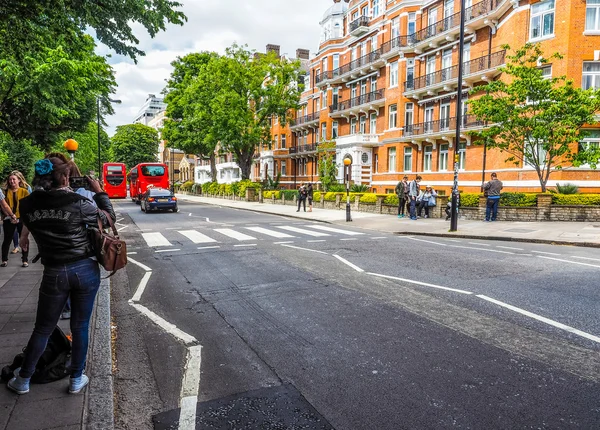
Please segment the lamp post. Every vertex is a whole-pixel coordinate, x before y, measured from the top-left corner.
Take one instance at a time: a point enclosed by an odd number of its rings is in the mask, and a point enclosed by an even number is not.
[[[348,222],[352,221],[351,216],[351,210],[349,192],[349,179],[350,169],[352,161],[349,157],[345,157],[343,161],[344,165],[344,169],[346,186],[347,199],[346,200],[346,222]]]
[[[454,179],[451,200],[451,214],[450,231],[453,232],[457,231],[458,215],[458,180],[459,158],[458,148],[460,143],[460,134],[463,117],[462,102],[463,66],[464,46],[465,20],[465,0],[460,0],[461,7],[460,14],[459,54],[458,63],[458,82],[456,104],[456,131],[454,147]]]
[[[98,179],[101,180],[102,178],[101,153],[101,142],[100,144],[101,138],[101,109],[100,97],[97,97],[97,151],[98,173]],[[121,100],[108,99],[109,102],[119,104],[121,103]]]
[[[64,142],[63,146],[67,151],[70,155],[71,160],[74,160],[74,155],[75,153],[78,149],[78,142],[73,139],[68,139]]]

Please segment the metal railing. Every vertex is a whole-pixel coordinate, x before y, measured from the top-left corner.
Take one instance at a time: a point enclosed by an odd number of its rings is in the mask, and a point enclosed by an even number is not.
[[[382,100],[384,99],[385,89],[381,89],[372,92],[363,94],[359,96],[352,98],[346,101],[341,101],[336,104],[330,105],[329,109],[331,113],[339,112],[354,108],[355,107],[374,102],[372,101]]]
[[[375,62],[381,58],[381,49],[377,49],[354,60],[331,71],[323,72],[316,76],[316,83],[318,84],[326,80],[333,79],[337,78],[353,71],[354,70],[370,65]]]
[[[369,23],[369,19],[368,17],[363,15],[359,17],[353,21],[349,24],[349,29],[351,33],[360,27],[367,26],[368,28]]]
[[[419,123],[411,125],[405,125],[403,135],[406,137],[421,135],[438,133],[446,131],[456,130],[457,117],[447,118],[438,120]],[[482,127],[486,125],[485,121],[478,120],[475,115],[466,115],[461,118],[461,128],[464,129]]]
[[[311,122],[318,121],[319,121],[320,118],[319,113],[315,112],[307,115],[290,120],[290,125],[291,127],[304,125]]]
[[[303,145],[299,145],[294,147],[290,147],[289,150],[289,154],[296,154],[300,153],[313,152],[317,151],[318,147],[318,144],[307,144]]]
[[[412,34],[407,36],[399,36],[395,37],[388,41],[383,43],[380,48],[381,55],[384,55],[396,49],[409,46],[413,44],[416,36]]]
[[[458,64],[450,67],[404,82],[404,91],[411,91],[442,83],[454,79],[458,78]],[[506,51],[504,50],[484,56],[463,63],[463,76],[465,76],[498,67],[504,64]]]

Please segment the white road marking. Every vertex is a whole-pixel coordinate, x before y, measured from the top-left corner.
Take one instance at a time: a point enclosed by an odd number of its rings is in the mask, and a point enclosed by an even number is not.
[[[489,244],[478,243],[472,242],[468,242],[468,244],[476,245],[481,246],[492,246]]]
[[[127,255],[137,255],[137,252],[127,252]]]
[[[210,217],[204,217],[206,218],[206,222],[211,222],[209,218]]]
[[[285,238],[293,238],[294,236],[276,231],[267,229],[262,227],[246,227],[246,229],[259,233],[260,233],[273,237],[282,239]]]
[[[185,230],[181,231],[177,231],[179,233],[191,240],[194,244],[207,243],[212,243],[217,242],[216,240],[209,237],[195,230]]]
[[[257,244],[236,244],[238,245],[234,245],[234,247],[246,247],[257,246]]]
[[[161,250],[156,250],[155,253],[159,253],[172,252],[179,251],[182,249],[163,249]]]
[[[508,304],[489,297],[484,295],[477,295],[477,297],[498,305],[536,320],[543,322],[547,324],[593,341],[599,343],[600,343],[600,337],[598,337],[566,325],[550,319],[525,310]]]
[[[117,223],[125,219],[122,217],[118,218],[116,220]]]
[[[344,238],[340,239],[340,241],[354,241],[358,239],[355,238]]]
[[[350,262],[342,257],[338,255],[334,254],[333,256],[340,261],[352,268],[358,272],[364,272],[364,270]]]
[[[116,230],[119,232],[120,232],[129,226],[130,225],[126,225],[120,228]]]
[[[508,254],[514,255],[515,253],[514,252],[498,250],[483,248],[471,247],[456,245],[447,245],[450,247],[457,248],[474,250],[491,252],[495,253]]]
[[[184,376],[182,381],[180,407],[179,430],[195,430],[196,426],[196,410],[197,406],[201,372],[201,357],[202,345],[195,345],[188,348]]]
[[[559,256],[562,254],[548,252],[536,251],[531,251],[532,253],[541,254],[550,255]]]
[[[452,246],[444,243],[442,243],[436,242],[428,240],[420,239],[409,236],[404,236],[405,238],[416,241],[424,242],[433,244],[441,246]]]
[[[370,275],[390,279],[397,280],[418,285],[430,287],[459,293],[469,295],[473,294],[472,292],[446,287],[428,283],[402,278],[386,275],[373,273],[369,272],[368,275]]]
[[[152,273],[153,272],[149,271],[144,274],[144,275],[133,297],[132,297],[131,301],[135,302],[139,302],[143,293],[152,274]]]
[[[128,256],[128,262],[130,262],[140,267],[144,270],[148,271],[152,271],[153,270],[149,267],[139,262],[132,258],[129,258]]]
[[[163,234],[159,232],[157,233],[143,233],[142,236],[148,245],[148,246],[152,247],[165,246],[172,246],[172,244],[162,235]]]
[[[498,248],[512,250],[524,251],[524,249],[522,248],[511,247],[503,246],[495,246]]]
[[[552,260],[562,262],[573,264],[580,265],[597,268],[600,268],[600,265],[597,265],[586,263],[576,261],[572,261],[568,260],[555,258],[551,257],[543,256],[538,255],[537,257],[540,258]]]
[[[596,261],[600,262],[600,259],[591,258],[587,257],[574,256],[571,258],[575,258],[582,259],[592,261]]]
[[[388,237],[373,237],[370,239],[377,240],[381,239],[385,239]]]
[[[222,228],[224,229],[215,229],[213,230],[231,238],[233,238],[240,241],[251,240],[257,240],[256,238],[234,230],[232,229]]]
[[[295,246],[284,244],[280,246],[302,250],[312,252],[323,254],[328,254],[325,252],[316,250]]]
[[[191,217],[192,215],[192,213],[188,213],[190,214],[187,216]]]
[[[318,239],[316,240],[307,240],[307,243],[311,243],[326,242],[326,240],[324,239]]]
[[[204,249],[216,249],[221,247],[219,246],[208,246],[204,247],[198,247],[197,249],[201,250]]]
[[[362,235],[365,233],[345,230],[330,227],[321,225],[312,224],[307,226],[308,227],[313,228],[319,230],[331,232],[336,233],[353,236],[356,235]]]
[[[286,244],[294,243],[294,241],[281,241],[280,242],[276,242],[272,243],[275,245]]]
[[[165,320],[164,319],[140,304],[134,303],[130,300],[130,305],[146,316],[152,321],[166,332],[170,334],[181,341],[186,345],[190,344],[194,344],[198,342],[194,337],[184,332],[175,325]]]
[[[290,226],[280,226],[279,224],[278,228],[285,229],[285,230],[294,232],[304,234],[315,237],[321,237],[330,236],[329,234],[325,233],[311,231],[304,229],[296,227]]]

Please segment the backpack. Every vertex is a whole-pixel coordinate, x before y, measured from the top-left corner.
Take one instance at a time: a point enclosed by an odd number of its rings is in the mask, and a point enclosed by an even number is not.
[[[71,355],[71,342],[57,325],[49,338],[46,348],[39,359],[34,372],[31,378],[32,383],[44,384],[59,380],[69,376],[69,372]],[[12,364],[4,367],[1,372],[1,379],[8,382],[14,375],[14,371],[21,366],[24,358],[25,347],[23,352],[16,355],[13,360]]]

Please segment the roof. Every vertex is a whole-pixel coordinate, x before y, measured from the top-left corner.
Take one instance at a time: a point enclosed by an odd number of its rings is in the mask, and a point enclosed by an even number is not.
[[[324,21],[331,17],[331,16],[336,15],[342,14],[346,12],[348,8],[348,4],[344,1],[342,1],[334,3],[334,5],[327,9],[323,16],[322,21]]]

